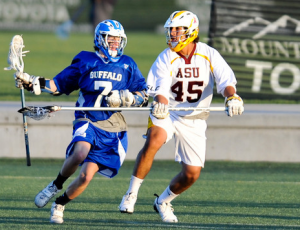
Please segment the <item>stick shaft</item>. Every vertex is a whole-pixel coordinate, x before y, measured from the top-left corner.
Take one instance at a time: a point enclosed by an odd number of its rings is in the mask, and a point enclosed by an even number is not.
[[[31,166],[30,151],[29,146],[29,142],[28,131],[26,115],[24,113],[23,116],[23,123],[24,135],[26,151],[26,156],[27,166]],[[25,98],[23,86],[20,90],[21,98],[22,107],[25,107]]]
[[[152,108],[150,107],[119,107],[115,108],[109,107],[67,107],[61,107],[57,106],[58,108],[54,110],[59,111],[59,110],[70,111],[151,111]],[[217,107],[203,108],[189,107],[185,108],[181,108],[177,107],[179,108],[169,108],[169,111],[224,111],[226,110],[225,107]]]

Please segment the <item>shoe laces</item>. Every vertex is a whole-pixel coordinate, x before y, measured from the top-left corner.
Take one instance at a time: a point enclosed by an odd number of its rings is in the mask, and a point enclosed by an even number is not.
[[[63,212],[64,210],[64,206],[59,204],[56,204],[54,209],[57,211]]]
[[[130,193],[127,195],[126,196],[125,202],[130,202],[130,201],[135,199],[136,197],[136,195],[132,193]]]
[[[167,203],[163,202],[162,204],[157,204],[160,205],[164,208],[165,213],[166,212],[172,212],[172,214],[174,210],[171,204],[172,203]]]
[[[153,195],[157,197],[157,202],[156,202],[158,206],[160,206],[162,210],[164,213],[167,212],[171,212],[173,215],[174,208],[173,210],[172,205],[173,204],[164,202],[162,203],[158,203],[158,198],[160,197],[156,194]]]
[[[51,193],[55,192],[59,191],[58,190],[55,184],[53,184],[49,186],[48,189]]]

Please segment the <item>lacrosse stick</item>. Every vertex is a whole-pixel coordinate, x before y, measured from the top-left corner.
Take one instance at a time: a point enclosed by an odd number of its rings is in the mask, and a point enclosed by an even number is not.
[[[45,118],[50,117],[50,113],[60,111],[150,111],[153,109],[150,107],[120,107],[116,108],[110,107],[73,107],[51,106],[39,107],[33,106],[26,106],[17,111],[22,114],[36,120],[41,120]],[[177,107],[179,108],[169,108],[170,111],[201,111],[205,112],[214,111],[225,111],[225,107],[217,107],[203,108],[189,107],[185,108],[181,108]]]
[[[25,47],[23,43],[23,37],[19,35],[15,35],[12,39],[9,50],[7,62],[10,66],[3,69],[6,70],[12,70],[12,69],[18,72],[23,72],[24,68],[23,56],[27,56],[25,54],[29,52],[30,51],[23,51],[21,50]],[[29,147],[28,131],[26,115],[24,113],[23,115],[23,122],[24,134],[26,150],[26,154],[27,166],[31,166],[30,152]],[[22,107],[25,107],[25,100],[24,89],[22,84],[20,84],[20,89],[21,101]]]

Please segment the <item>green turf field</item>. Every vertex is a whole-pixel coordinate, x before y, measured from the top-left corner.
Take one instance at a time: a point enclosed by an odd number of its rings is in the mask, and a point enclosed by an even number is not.
[[[264,163],[214,162],[207,162],[198,181],[187,191],[172,202],[176,214],[179,220],[178,224],[169,224],[161,222],[159,215],[154,212],[152,206],[154,192],[160,194],[165,188],[171,179],[179,170],[179,164],[171,161],[155,161],[152,170],[144,182],[139,193],[139,198],[135,208],[135,213],[131,215],[118,213],[118,205],[127,189],[134,162],[126,160],[119,173],[115,178],[110,180],[97,175],[84,193],[75,200],[67,205],[64,218],[65,222],[61,225],[54,225],[49,223],[50,209],[51,203],[41,209],[36,208],[33,201],[36,193],[56,177],[63,160],[37,160],[33,159],[31,168],[26,166],[25,160],[12,160],[0,159],[0,166],[1,175],[0,180],[1,187],[0,208],[0,229],[121,229],[217,229],[300,229],[300,189],[299,172],[300,164]],[[66,187],[71,180],[65,183]]]

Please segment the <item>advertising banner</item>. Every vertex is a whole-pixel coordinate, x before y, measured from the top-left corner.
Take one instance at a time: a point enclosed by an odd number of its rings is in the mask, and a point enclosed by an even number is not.
[[[82,32],[91,32],[91,25],[88,16],[90,13],[90,1],[86,0],[0,0],[0,30],[9,30],[50,31],[54,31],[59,24],[74,22],[72,29],[73,31]]]
[[[279,99],[300,101],[300,95],[300,7],[299,0],[251,0],[247,1],[239,0],[212,0],[210,28],[209,29],[209,44],[218,50],[234,71],[238,81],[238,94],[246,99]]]

